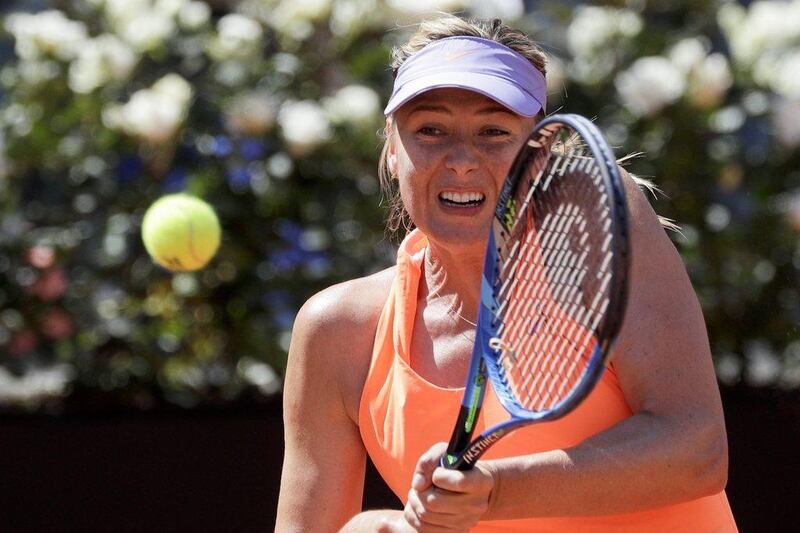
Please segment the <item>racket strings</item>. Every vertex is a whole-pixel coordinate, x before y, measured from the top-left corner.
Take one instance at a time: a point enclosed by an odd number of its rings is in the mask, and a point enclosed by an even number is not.
[[[507,240],[500,254],[498,294],[500,325],[491,346],[498,352],[502,378],[522,407],[532,411],[542,411],[551,408],[568,395],[578,382],[597,343],[596,331],[600,327],[609,302],[611,225],[607,194],[604,189],[602,177],[594,159],[586,156],[579,146],[552,157],[544,168],[527,177],[527,187],[520,187],[516,217],[506,234]]]

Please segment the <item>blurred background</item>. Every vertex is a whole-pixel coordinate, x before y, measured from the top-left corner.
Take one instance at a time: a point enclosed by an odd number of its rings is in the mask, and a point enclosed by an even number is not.
[[[308,296],[331,284],[391,265],[399,238],[386,235],[377,172],[383,106],[392,87],[388,65],[391,47],[404,41],[418,21],[444,11],[502,19],[538,39],[549,53],[549,110],[580,113],[595,119],[620,156],[635,153],[628,170],[654,181],[663,194],[650,198],[657,212],[680,226],[669,234],[682,255],[703,307],[726,411],[731,453],[729,497],[742,531],[782,530],[800,524],[800,511],[790,502],[800,469],[795,453],[800,443],[800,287],[800,1],[636,0],[609,2],[487,0],[3,0],[0,9],[0,530],[167,530],[270,529],[273,525],[282,450],[280,411],[281,384],[294,315]],[[224,230],[221,251],[208,267],[196,273],[171,274],[151,263],[138,234],[145,209],[158,197],[178,190],[202,197],[215,207]],[[394,504],[374,478],[368,485],[366,506]]]

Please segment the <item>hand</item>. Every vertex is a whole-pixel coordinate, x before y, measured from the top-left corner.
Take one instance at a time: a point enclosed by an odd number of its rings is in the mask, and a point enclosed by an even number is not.
[[[472,470],[466,471],[450,470],[439,466],[441,458],[446,451],[447,443],[438,443],[421,456],[417,464],[404,513],[405,520],[418,532],[439,532],[466,531],[475,526],[488,509],[491,492],[494,487],[494,477],[485,464],[478,462]]]

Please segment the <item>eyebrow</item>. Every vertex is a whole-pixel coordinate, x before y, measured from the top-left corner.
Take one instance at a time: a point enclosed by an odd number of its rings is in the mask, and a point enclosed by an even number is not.
[[[514,116],[516,116],[516,114],[505,107],[496,103],[495,105],[490,105],[481,109],[477,111],[477,114],[485,115],[486,114],[502,113]]]
[[[422,112],[426,111],[431,112],[440,112],[452,115],[452,111],[447,107],[442,105],[432,104],[420,104],[415,106],[410,110],[409,115],[418,112]]]

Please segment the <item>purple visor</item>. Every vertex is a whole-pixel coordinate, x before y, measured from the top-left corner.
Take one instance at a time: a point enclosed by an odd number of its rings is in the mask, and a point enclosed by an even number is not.
[[[494,41],[476,37],[458,36],[437,40],[409,57],[400,67],[394,82],[393,92],[383,114],[388,116],[413,98],[427,91],[438,88],[461,88],[479,93],[496,101],[519,115],[530,117],[545,109],[547,85],[544,75],[522,56],[509,48]]]

